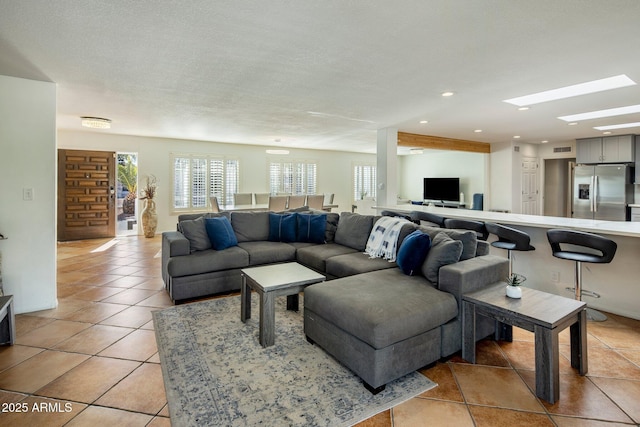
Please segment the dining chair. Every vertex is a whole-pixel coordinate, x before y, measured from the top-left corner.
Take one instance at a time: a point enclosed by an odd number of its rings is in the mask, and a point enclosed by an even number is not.
[[[253,193],[234,193],[234,205],[251,205],[253,202]]]
[[[220,212],[220,210],[217,198],[216,196],[212,196],[209,198],[212,212]]]
[[[305,206],[305,201],[307,196],[302,195],[300,196],[289,196],[288,200],[287,209],[293,209]]]
[[[268,210],[271,211],[277,211],[275,212],[287,210],[286,209],[288,196],[270,196],[268,200]]]
[[[308,195],[307,198],[307,205],[308,205],[310,209],[322,210],[324,206],[324,202],[325,196],[323,195]]]
[[[264,205],[269,203],[269,201],[270,193],[254,193],[255,201],[256,205]]]

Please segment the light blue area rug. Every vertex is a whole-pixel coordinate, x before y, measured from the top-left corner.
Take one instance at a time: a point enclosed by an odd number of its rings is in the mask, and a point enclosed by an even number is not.
[[[262,348],[258,341],[259,311],[255,294],[252,299],[252,318],[245,324],[240,321],[240,295],[173,307],[153,313],[153,317],[172,426],[335,426],[352,425],[394,406],[437,385],[417,371],[387,385],[384,391],[374,396],[364,388],[360,379],[317,346],[309,344],[304,337],[302,312],[286,311],[286,297],[278,298],[276,305],[276,335],[274,347]]]

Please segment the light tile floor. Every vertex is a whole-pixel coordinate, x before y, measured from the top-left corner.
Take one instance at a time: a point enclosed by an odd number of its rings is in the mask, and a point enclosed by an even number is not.
[[[15,346],[0,346],[0,426],[169,426],[170,422],[150,312],[171,305],[160,277],[160,238],[120,237],[117,244],[103,252],[91,252],[109,240],[102,239],[58,244],[58,308],[17,316],[17,340]],[[359,426],[558,426],[562,427],[640,425],[640,321],[612,315],[607,322],[588,324],[589,374],[582,378],[570,366],[568,332],[561,334],[561,399],[553,406],[535,397],[534,346],[532,333],[514,328],[514,341],[510,343],[486,340],[478,344],[478,365],[468,364],[457,355],[424,371],[425,375],[438,383],[438,387],[363,422]],[[16,411],[27,407],[27,412]]]

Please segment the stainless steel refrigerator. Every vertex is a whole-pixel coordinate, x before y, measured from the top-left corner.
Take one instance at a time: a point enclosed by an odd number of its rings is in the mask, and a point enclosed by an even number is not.
[[[633,202],[633,190],[630,166],[622,164],[607,164],[605,165],[579,165],[575,167],[573,189],[573,217],[577,218],[616,221],[624,221],[629,220],[629,211],[628,204]]]

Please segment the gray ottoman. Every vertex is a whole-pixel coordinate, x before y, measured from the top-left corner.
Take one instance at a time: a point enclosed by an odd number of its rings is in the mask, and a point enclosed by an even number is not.
[[[387,270],[361,274],[307,287],[304,294],[304,330],[308,340],[318,345],[362,378],[367,388],[374,393],[383,390],[385,384],[438,360],[441,353],[441,326],[458,315],[457,303],[453,295],[437,290],[423,276],[405,276],[397,267]]]

